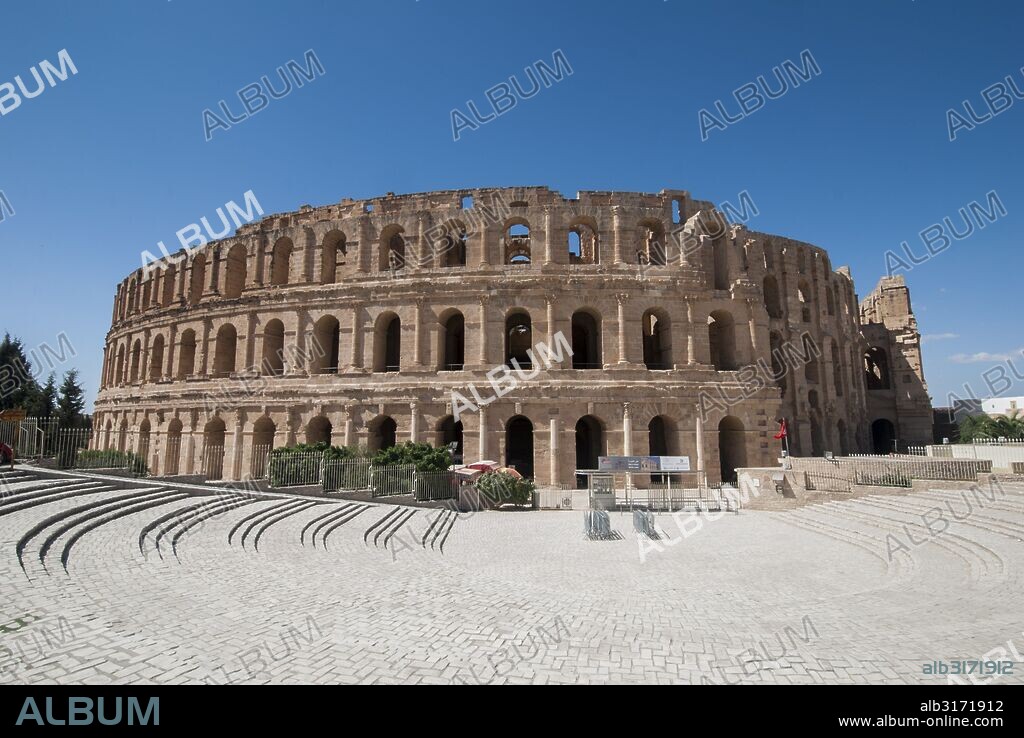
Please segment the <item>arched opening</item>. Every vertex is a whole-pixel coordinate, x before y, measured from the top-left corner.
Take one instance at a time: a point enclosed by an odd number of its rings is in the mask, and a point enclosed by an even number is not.
[[[888,355],[886,351],[879,347],[873,347],[864,354],[864,366],[866,377],[867,390],[887,390],[891,388],[891,376]]]
[[[726,311],[713,311],[709,317],[708,323],[711,364],[719,371],[735,371],[738,367],[736,353],[735,324],[732,315]]]
[[[798,270],[800,274],[806,273],[806,254],[805,249],[801,248],[797,251]]]
[[[669,370],[673,368],[673,363],[671,347],[671,333],[669,320],[667,314],[660,310],[651,309],[645,312],[642,318],[643,344],[643,357],[647,370]]]
[[[528,419],[522,416],[516,416],[509,420],[506,426],[506,448],[505,465],[513,468],[520,473],[523,477],[532,479],[534,475],[534,450],[533,425]]]
[[[151,349],[149,373],[149,377],[150,381],[157,381],[163,378],[163,369],[165,340],[162,334],[158,334],[155,338]]]
[[[161,306],[166,307],[170,306],[174,301],[174,297],[176,277],[176,267],[170,263],[164,266],[162,277],[162,285]]]
[[[124,384],[125,378],[125,345],[121,344],[118,349],[116,364],[115,383],[119,385]]]
[[[331,444],[333,428],[331,423],[325,416],[319,415],[311,419],[306,427],[306,443],[309,445],[315,445],[321,443]]]
[[[728,251],[728,241],[724,238],[720,237],[712,240],[712,248],[713,284],[715,290],[729,290],[730,286],[730,281]]]
[[[846,424],[843,420],[839,420],[837,424],[837,430],[839,446],[839,452],[841,456],[848,456],[850,451]]]
[[[337,319],[328,315],[320,318],[314,326],[313,336],[316,344],[312,349],[312,354],[314,358],[316,374],[337,374],[339,370],[340,332],[340,325]]]
[[[775,319],[781,319],[783,314],[778,283],[774,275],[769,274],[764,277],[763,284],[763,289],[764,303],[769,317]]]
[[[746,466],[746,443],[744,426],[741,420],[732,416],[728,416],[719,423],[719,451],[721,478],[721,482],[735,484],[737,480],[736,470]]]
[[[224,421],[219,418],[215,418],[207,423],[204,428],[203,473],[208,479],[217,480],[223,478],[223,467],[226,430]]]
[[[224,324],[218,331],[215,344],[214,377],[226,377],[235,372],[237,347],[237,333],[233,324]]]
[[[404,229],[396,225],[386,227],[382,232],[380,244],[380,254],[379,271],[398,271],[405,267],[407,262],[406,245],[403,235]]]
[[[136,451],[137,455],[149,466],[149,456],[151,432],[151,424],[147,417],[141,423],[139,429],[139,436]]]
[[[817,358],[809,354],[804,369],[806,383],[817,384],[820,380],[819,363]]]
[[[825,444],[823,431],[820,414],[816,409],[810,415],[811,442],[812,446],[812,456],[819,457],[824,456],[825,448]]]
[[[462,464],[464,459],[463,450],[463,439],[464,433],[462,421],[455,421],[454,416],[446,416],[439,424],[437,430],[437,438],[439,445],[451,448],[453,463],[458,464]]]
[[[275,319],[268,322],[264,328],[261,364],[263,373],[272,376],[279,376],[284,374],[284,348],[285,330],[282,321]]]
[[[587,311],[578,311],[573,314],[571,320],[573,359],[573,368],[585,370],[603,368],[601,344],[601,325],[598,317]]]
[[[128,449],[127,436],[128,438],[128,424],[126,419],[123,419],[120,426],[118,440],[117,450],[121,452],[126,452]]]
[[[648,424],[649,456],[678,456],[677,439],[677,431],[675,423],[670,419],[664,416],[654,416]],[[651,482],[655,484],[664,484],[667,480],[666,475],[655,474],[651,476]]]
[[[227,257],[225,287],[225,298],[236,298],[240,297],[245,286],[247,271],[246,263],[247,259],[247,248],[242,244],[237,244],[230,249]]]
[[[197,254],[193,259],[191,265],[189,297],[189,304],[194,305],[199,303],[203,295],[205,284],[206,258],[204,254]]]
[[[140,378],[141,348],[141,342],[137,338],[133,345],[131,356],[130,373],[129,383],[136,383]]]
[[[827,312],[829,316],[834,316],[836,313],[836,303],[834,291],[832,287],[826,285],[825,289],[827,306]]]
[[[583,221],[579,221],[570,226],[568,233],[569,264],[595,264],[599,263],[598,239],[595,224]]]
[[[786,390],[786,382],[787,372],[783,352],[783,339],[781,334],[777,331],[770,331],[770,344],[772,375],[776,384],[781,391],[781,396],[785,398]]]
[[[513,360],[522,368],[532,368],[532,363],[529,352],[533,348],[532,329],[532,323],[530,315],[521,311],[516,311],[506,316],[505,329],[505,366],[512,366]]]
[[[644,265],[665,266],[667,262],[667,245],[664,225],[656,219],[647,219],[640,222],[639,226],[640,232],[640,239],[637,249],[637,263]]]
[[[143,293],[142,297],[142,301],[139,309],[143,311],[150,307],[152,280],[146,280],[142,286]]]
[[[445,225],[443,233],[438,241],[430,245],[436,249],[438,266],[444,268],[462,267],[466,265],[466,261],[468,234],[466,227],[460,222],[454,221]]]
[[[399,372],[401,365],[401,319],[393,313],[386,313],[378,318],[375,333],[374,358],[374,372]]]
[[[288,284],[290,280],[290,266],[293,249],[293,245],[290,238],[285,237],[278,240],[272,250],[271,271],[271,286],[283,286]]]
[[[337,281],[337,268],[346,263],[347,249],[345,234],[335,230],[328,233],[324,239],[321,252],[321,273],[320,280],[322,284],[332,284]]]
[[[528,222],[521,219],[507,222],[504,237],[504,248],[505,256],[504,263],[510,265],[528,265],[532,262],[531,241],[531,230]]]
[[[262,479],[266,476],[268,457],[274,446],[276,431],[276,425],[269,417],[263,416],[254,423],[252,441],[252,452],[250,464],[250,477],[254,479]]]
[[[575,448],[576,468],[582,470],[598,469],[598,458],[605,454],[605,443],[603,427],[599,420],[593,416],[587,415],[578,420],[575,427]],[[577,475],[577,487],[586,488],[588,481],[587,476]]]
[[[179,345],[178,368],[177,379],[182,380],[194,374],[195,368],[196,344],[196,336],[195,331],[191,329],[187,329],[182,333]]]
[[[808,282],[802,278],[798,284],[798,298],[801,305],[801,320],[805,323],[811,322],[811,298],[812,294]]]
[[[441,324],[442,335],[441,339],[442,345],[441,370],[446,371],[463,371],[465,359],[465,323],[463,315],[456,311],[443,320]]]
[[[369,428],[368,447],[370,451],[378,451],[392,447],[397,444],[397,423],[392,417],[384,416],[376,419],[370,424]]]
[[[895,451],[896,434],[894,424],[890,421],[886,419],[878,419],[873,422],[871,427],[873,452],[876,454],[889,454]]]
[[[171,476],[179,474],[181,444],[181,440],[183,424],[179,419],[175,418],[168,424],[167,439],[167,444],[165,455],[164,471],[165,475]]]

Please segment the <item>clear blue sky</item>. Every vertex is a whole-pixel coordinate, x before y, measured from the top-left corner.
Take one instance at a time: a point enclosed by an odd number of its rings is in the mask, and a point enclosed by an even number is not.
[[[946,111],[968,100],[982,112],[981,89],[1010,75],[1024,89],[1021,3],[892,0],[764,3],[639,0],[476,2],[460,0],[375,0],[371,2],[216,2],[145,0],[80,2],[4,3],[0,83],[23,74],[32,89],[29,68],[67,48],[79,73],[0,118],[0,187],[17,213],[0,223],[4,328],[34,347],[65,330],[75,347],[91,402],[95,394],[115,284],[140,264],[139,254],[227,202],[252,188],[268,214],[353,197],[474,186],[547,185],[570,195],[581,189],[638,190],[687,189],[697,198],[721,202],[746,189],[761,212],[748,226],[827,247],[835,265],[849,264],[862,297],[885,271],[884,253],[907,240],[922,254],[918,232],[995,189],[1009,214],[907,274],[923,334],[926,375],[937,404],[966,381],[985,394],[981,375],[993,362],[969,361],[976,354],[1014,354],[1024,375],[1024,334],[1020,327],[1022,254],[1018,235],[1024,213],[1021,141],[1024,101],[949,142]],[[327,74],[205,143],[201,113],[224,99],[238,112],[237,90],[309,50],[314,49]],[[470,100],[485,107],[484,91],[542,58],[550,63],[554,50],[562,49],[575,74],[453,143],[450,112]],[[732,90],[810,49],[823,73],[702,143],[697,113],[720,100],[735,114]]]

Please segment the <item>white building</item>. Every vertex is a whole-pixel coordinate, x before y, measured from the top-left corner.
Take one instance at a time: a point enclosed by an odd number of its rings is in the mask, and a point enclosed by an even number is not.
[[[1024,397],[1008,397],[987,399],[982,401],[982,409],[988,415],[993,417],[1003,415],[1008,415],[1014,411],[1024,414]]]

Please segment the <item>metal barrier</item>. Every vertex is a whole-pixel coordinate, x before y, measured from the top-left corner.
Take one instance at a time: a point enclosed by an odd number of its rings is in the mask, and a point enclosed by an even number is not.
[[[341,460],[326,460],[323,469],[323,492],[356,491],[364,491],[370,489],[370,471],[371,465],[369,459]]]
[[[414,494],[416,467],[410,463],[404,465],[370,466],[370,486],[373,497],[401,496]]]
[[[600,510],[589,510],[584,512],[584,532],[588,539],[593,540],[607,540],[621,537],[611,529],[611,523],[609,515],[606,511]]]
[[[444,471],[436,472],[415,472],[415,500],[420,501],[438,501],[458,499],[460,484],[458,479],[452,472]]]
[[[284,487],[322,485],[324,478],[325,453],[321,452],[282,452],[269,454],[267,466],[267,478],[271,487]]]
[[[655,520],[653,512],[640,510],[638,509],[633,511],[633,522],[635,531],[652,539],[658,538],[655,528]]]
[[[262,479],[266,478],[268,467],[268,462],[272,447],[269,445],[255,445],[252,450],[249,473],[251,479]]]
[[[203,447],[202,462],[202,470],[207,479],[212,480],[219,480],[223,478],[224,456],[224,446],[220,445],[211,445]]]

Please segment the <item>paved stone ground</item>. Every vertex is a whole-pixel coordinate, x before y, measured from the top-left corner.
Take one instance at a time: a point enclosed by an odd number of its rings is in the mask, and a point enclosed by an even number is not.
[[[105,480],[46,476],[25,470],[0,474],[1,683],[550,683],[565,682],[730,683],[945,683],[947,678],[922,674],[925,662],[996,658],[1017,661],[1024,642],[1024,484],[975,494],[951,492],[871,497],[780,512],[744,512],[708,518],[657,516],[662,540],[636,539],[629,515],[611,515],[622,540],[590,541],[583,536],[582,512],[482,513],[463,517],[444,511],[282,497],[200,496],[193,490],[140,483],[118,490]],[[1015,674],[998,682],[1024,682],[1019,662]]]

